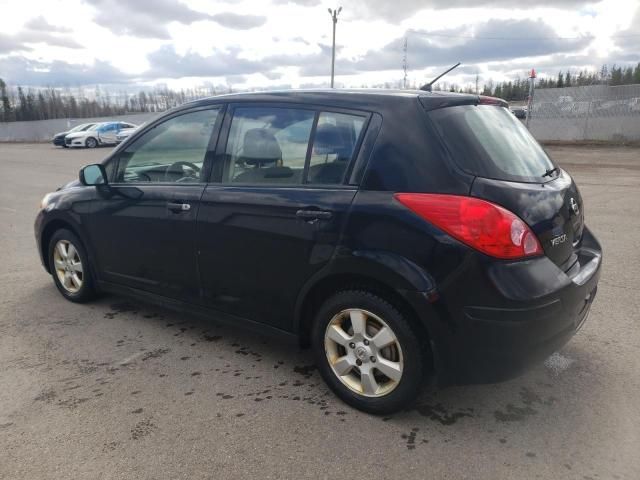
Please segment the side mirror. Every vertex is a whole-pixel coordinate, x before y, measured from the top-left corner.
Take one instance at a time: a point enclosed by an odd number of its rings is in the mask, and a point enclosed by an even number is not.
[[[81,183],[86,186],[108,185],[106,172],[103,165],[99,164],[93,164],[84,167],[80,170],[79,175],[79,179]]]

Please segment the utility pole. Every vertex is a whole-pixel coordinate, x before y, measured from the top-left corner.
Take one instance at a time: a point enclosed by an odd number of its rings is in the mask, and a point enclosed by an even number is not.
[[[407,76],[408,70],[407,57],[407,53],[408,45],[407,38],[406,35],[404,39],[403,50],[403,74],[404,72],[403,79],[403,88],[406,89],[407,87]]]
[[[335,59],[335,47],[336,29],[336,25],[338,20],[338,16],[342,9],[340,6],[337,10],[329,8],[328,11],[332,19],[333,27],[333,37],[332,50],[331,73],[331,80],[330,84],[331,88],[334,88],[334,81]]]
[[[535,86],[535,82],[536,74],[535,69],[532,68],[529,77],[529,94],[527,100],[526,124],[527,130],[529,127],[530,119],[532,114]]]

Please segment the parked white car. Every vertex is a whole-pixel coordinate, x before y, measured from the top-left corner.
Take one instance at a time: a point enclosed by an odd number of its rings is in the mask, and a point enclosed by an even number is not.
[[[71,147],[94,148],[103,145],[113,145],[117,144],[117,134],[124,129],[131,129],[136,128],[136,125],[123,122],[103,122],[95,125],[87,130],[66,135],[65,140],[66,146]]]
[[[120,143],[124,141],[125,140],[138,129],[144,125],[145,124],[141,124],[141,125],[131,128],[125,128],[121,129],[119,133],[116,136],[116,143]]]

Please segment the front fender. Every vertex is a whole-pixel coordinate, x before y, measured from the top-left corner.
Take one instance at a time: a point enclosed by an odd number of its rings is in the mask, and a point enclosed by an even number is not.
[[[46,250],[48,241],[54,231],[60,228],[69,228],[78,236],[83,243],[93,264],[94,254],[83,220],[89,212],[94,193],[84,187],[75,187],[67,190],[60,190],[52,195],[50,202],[54,205],[48,209],[41,210],[37,215],[34,227],[40,256],[44,267],[48,272],[47,254]]]

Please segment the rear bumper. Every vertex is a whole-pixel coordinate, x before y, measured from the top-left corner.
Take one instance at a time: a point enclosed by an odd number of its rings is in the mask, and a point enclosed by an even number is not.
[[[449,384],[487,383],[501,381],[517,376],[532,365],[542,361],[567,343],[585,322],[596,294],[602,261],[601,247],[593,236],[586,228],[578,255],[578,266],[572,268],[569,276],[546,257],[513,263],[503,262],[471,262],[463,274],[464,280],[448,291],[441,292],[439,300],[427,307],[425,298],[416,293],[412,303],[422,305],[422,312],[430,317],[424,319],[432,337],[433,347],[440,383]]]

